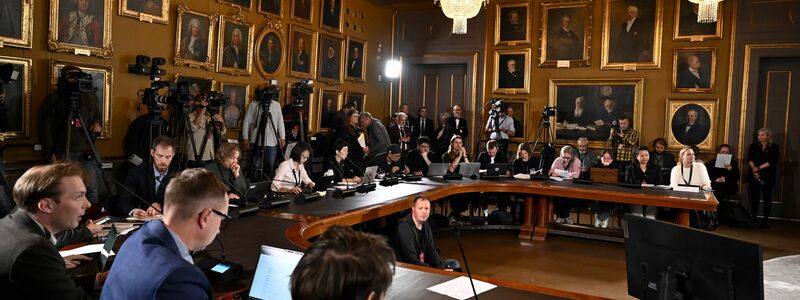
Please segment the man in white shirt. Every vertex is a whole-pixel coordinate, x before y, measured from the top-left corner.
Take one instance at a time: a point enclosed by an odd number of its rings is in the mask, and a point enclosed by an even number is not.
[[[485,128],[486,133],[489,134],[489,139],[497,141],[499,146],[499,151],[502,153],[507,153],[507,149],[509,136],[515,136],[515,127],[513,119],[506,117],[505,110],[501,108],[497,115],[497,121],[490,115],[489,119]]]
[[[251,169],[251,180],[255,181],[259,181],[265,173],[271,178],[274,173],[276,158],[278,154],[278,147],[283,148],[285,145],[285,131],[283,115],[279,103],[268,98],[268,94],[269,86],[263,85],[256,90],[256,97],[250,104],[242,124],[242,144],[244,149],[248,148],[250,144],[250,140],[253,140],[252,153],[261,153],[261,155],[253,155],[253,161]]]

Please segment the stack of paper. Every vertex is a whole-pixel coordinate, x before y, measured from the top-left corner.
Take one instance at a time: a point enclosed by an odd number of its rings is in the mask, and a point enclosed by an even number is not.
[[[461,276],[461,277],[456,278],[434,286],[427,288],[430,291],[456,299],[462,300],[470,298],[474,296],[470,280],[468,277]],[[473,280],[475,291],[478,294],[494,289],[497,286],[477,280]]]

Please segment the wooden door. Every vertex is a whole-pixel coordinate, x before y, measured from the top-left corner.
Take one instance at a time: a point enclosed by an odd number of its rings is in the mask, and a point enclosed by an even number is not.
[[[418,108],[425,105],[428,109],[429,116],[439,128],[439,115],[443,112],[452,112],[452,106],[459,103],[462,107],[462,116],[470,122],[469,118],[474,115],[471,105],[467,85],[467,66],[463,64],[414,64],[409,67],[404,79],[403,86],[401,90],[400,104],[409,104],[409,112],[416,118]],[[474,135],[470,131],[470,136]]]

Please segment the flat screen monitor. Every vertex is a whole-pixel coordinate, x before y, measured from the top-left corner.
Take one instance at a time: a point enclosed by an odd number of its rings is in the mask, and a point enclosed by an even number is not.
[[[641,299],[764,299],[764,293],[761,245],[673,224],[626,214],[624,218],[625,249],[628,291],[629,295]]]
[[[267,246],[261,246],[261,250],[260,255],[251,286],[248,299],[267,300],[291,300],[290,281],[291,275],[294,269],[303,255],[303,253],[284,249]]]

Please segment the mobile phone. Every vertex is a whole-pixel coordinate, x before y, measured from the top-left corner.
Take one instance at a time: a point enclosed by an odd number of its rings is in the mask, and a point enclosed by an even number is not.
[[[105,217],[101,219],[96,222],[95,223],[95,224],[100,225],[102,225],[106,223],[111,220],[111,217]]]

